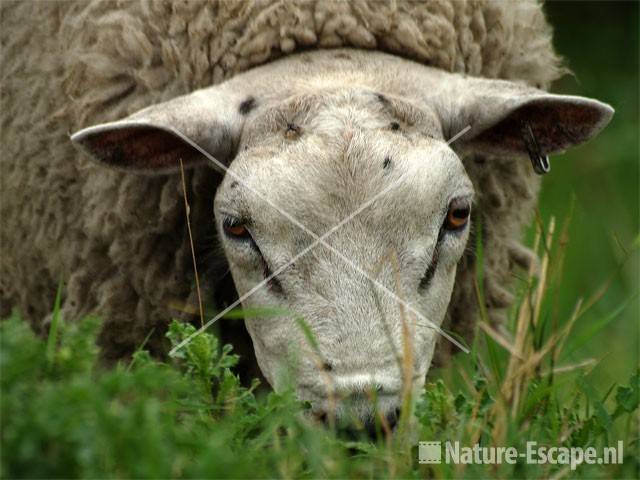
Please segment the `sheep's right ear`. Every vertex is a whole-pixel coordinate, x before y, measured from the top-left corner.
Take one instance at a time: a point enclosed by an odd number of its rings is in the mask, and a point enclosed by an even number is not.
[[[99,163],[116,168],[139,173],[169,173],[179,170],[181,160],[186,168],[209,162],[199,149],[204,150],[223,164],[228,164],[235,154],[244,123],[247,104],[253,102],[239,92],[222,84],[193,92],[166,102],[148,107],[122,120],[92,126],[81,130],[71,136],[72,141]]]
[[[609,105],[586,97],[550,94],[544,91],[507,81],[454,76],[446,84],[444,92],[434,103],[439,108],[445,134],[452,135],[469,127],[469,131],[453,147],[483,154],[530,157],[537,173],[545,173],[549,170],[548,155],[559,153],[585,142],[597,135],[610,121],[615,110]]]

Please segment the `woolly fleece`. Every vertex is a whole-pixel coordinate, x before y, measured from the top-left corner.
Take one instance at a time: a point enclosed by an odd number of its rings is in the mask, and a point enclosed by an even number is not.
[[[107,359],[121,358],[132,352],[154,328],[148,345],[156,355],[164,352],[163,333],[169,319],[177,315],[169,306],[174,301],[196,303],[180,176],[141,176],[106,170],[91,164],[72,147],[68,134],[88,125],[115,120],[142,108],[221,81],[251,67],[295,51],[320,48],[349,47],[386,51],[449,71],[519,81],[544,89],[563,74],[541,6],[534,1],[392,1],[388,2],[300,0],[212,1],[197,0],[188,2],[112,1],[1,2],[2,129],[0,298],[3,316],[16,306],[38,331],[45,331],[58,282],[66,282],[62,313],[67,320],[96,312],[106,320],[99,340]],[[528,162],[469,158],[463,160],[479,196],[474,220],[482,219],[485,254],[486,296],[490,314],[496,322],[512,301],[509,282],[514,265],[527,266],[533,257],[519,242],[522,227],[529,221],[540,183]],[[219,291],[234,292],[214,237],[212,202],[219,176],[208,168],[187,172],[187,188],[201,269],[206,270],[207,299],[220,298]],[[472,285],[474,257],[470,250],[460,265],[447,319],[448,327],[469,338],[475,318],[475,296]]]

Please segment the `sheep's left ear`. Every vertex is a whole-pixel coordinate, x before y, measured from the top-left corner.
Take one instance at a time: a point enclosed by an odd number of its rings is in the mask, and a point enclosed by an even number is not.
[[[584,97],[552,94],[506,81],[462,78],[458,78],[448,89],[449,100],[438,105],[445,133],[451,136],[469,126],[470,130],[453,144],[454,148],[486,154],[520,156],[543,156],[564,151],[587,141],[601,131],[611,119],[615,110],[607,104]]]
[[[132,172],[149,174],[160,173],[171,173],[179,170],[181,160],[186,168],[207,163],[203,150],[224,164],[229,162],[235,152],[243,126],[242,103],[243,96],[239,91],[220,85],[197,91],[166,102],[150,106],[126,118],[108,123],[96,125],[83,129],[71,136],[71,140],[89,155],[94,160],[103,165]]]

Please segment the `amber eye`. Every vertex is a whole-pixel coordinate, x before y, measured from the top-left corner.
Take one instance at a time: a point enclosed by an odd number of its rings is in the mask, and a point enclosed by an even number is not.
[[[461,230],[466,226],[469,220],[470,212],[470,208],[469,204],[465,202],[453,201],[449,207],[445,221],[444,226],[445,229],[450,231]]]
[[[240,221],[240,220],[232,218],[225,218],[223,222],[223,229],[226,235],[230,237],[230,238],[242,240],[248,239],[252,238],[245,224]]]

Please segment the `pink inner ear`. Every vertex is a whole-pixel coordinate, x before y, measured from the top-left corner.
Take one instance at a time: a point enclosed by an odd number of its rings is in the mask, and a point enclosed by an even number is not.
[[[530,127],[543,154],[558,152],[588,140],[602,120],[602,112],[587,105],[549,100],[541,100],[528,103],[518,108],[502,120],[479,135],[473,142],[489,150],[525,153],[523,130],[527,124]]]
[[[116,129],[95,134],[86,139],[85,146],[100,160],[112,166],[126,169],[141,170],[171,170],[179,168],[179,161],[181,157],[184,165],[188,165],[200,157],[199,153],[174,135],[166,131],[152,127],[137,126]]]

